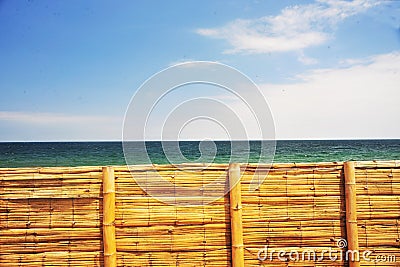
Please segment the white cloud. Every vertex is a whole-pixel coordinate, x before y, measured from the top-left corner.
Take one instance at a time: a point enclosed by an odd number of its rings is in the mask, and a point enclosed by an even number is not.
[[[397,118],[400,113],[399,101],[400,97],[400,51],[357,59],[344,59],[336,68],[316,69],[294,76],[293,83],[283,84],[263,84],[259,85],[269,104],[275,120],[276,138],[281,139],[331,139],[376,138],[400,138],[400,125]],[[233,115],[224,108],[222,104],[210,105],[203,102],[192,103],[182,112],[177,112],[175,117],[171,121],[171,129],[175,130],[184,124],[188,118],[192,118],[199,113],[216,119],[229,129],[228,133],[237,134],[241,127],[245,127],[248,138],[257,139],[261,137],[259,126],[254,120],[254,116],[242,100],[233,95],[222,90],[216,90],[213,94],[209,91],[204,92],[207,97],[220,101],[227,106],[240,121],[236,122]],[[216,124],[206,120],[197,120],[189,124],[182,132],[181,139],[197,139],[210,138],[215,140],[227,138],[221,127]],[[164,116],[170,115],[163,108],[153,122],[149,120],[149,125],[155,125],[148,131],[153,134],[151,139],[160,139],[160,127],[163,123]],[[171,95],[167,111],[183,102],[177,95]],[[175,134],[165,131],[167,139],[174,140]],[[255,115],[260,116],[267,116],[267,109],[264,113]]]
[[[0,111],[0,140],[4,141],[35,140],[82,140],[120,140],[122,128],[122,117],[104,116],[72,115],[53,113],[21,112],[6,111]]]
[[[298,61],[299,61],[305,65],[313,65],[318,63],[318,60],[314,58],[313,58],[306,56],[301,50],[299,57],[298,56]]]
[[[360,138],[400,138],[400,125],[397,120],[400,113],[399,101],[400,97],[400,51],[391,53],[373,56],[362,60],[346,60],[346,64],[355,63],[340,68],[324,69],[318,69],[297,76],[298,82],[293,84],[264,84],[260,86],[268,101],[274,115],[277,133],[277,137],[281,139]]]
[[[114,119],[113,117],[105,116],[89,116],[69,115],[54,113],[22,112],[0,111],[0,121],[3,120],[18,122],[26,123],[41,124],[66,123],[78,123],[99,122],[105,122]]]
[[[320,0],[312,4],[290,6],[282,10],[280,14],[276,16],[267,16],[255,19],[238,19],[218,28],[198,29],[197,33],[204,36],[225,40],[233,47],[224,53],[248,53],[253,54],[275,52],[298,51],[311,46],[321,45],[331,38],[333,30],[338,23],[351,16],[355,15],[381,3],[381,1],[373,0],[356,0],[352,1],[334,0]]]
[[[263,92],[270,106],[275,119],[276,135],[277,139],[376,138],[400,138],[400,126],[398,117],[400,113],[400,51],[372,56],[367,58],[343,60],[337,68],[317,69],[297,75],[295,83],[285,84],[263,84],[259,86]],[[72,115],[65,114],[0,111],[0,141],[26,140],[82,140],[120,140],[122,129],[122,117],[104,116]],[[252,122],[252,115],[241,100],[221,90],[209,95],[210,90],[203,93],[208,96],[225,104],[236,114],[241,121],[246,122],[246,127],[249,131],[249,137],[254,139],[258,137],[257,125]],[[185,139],[194,139],[206,136],[215,139],[226,139],[226,135],[217,124],[199,120],[185,128],[181,137]],[[235,124],[231,114],[222,109],[222,105],[206,106],[206,110],[210,115],[217,114],[223,118],[225,123],[234,125],[235,133],[239,124]],[[183,115],[190,117],[192,113],[197,114],[195,109],[203,110],[205,106],[201,105],[191,105]],[[175,95],[170,95],[175,101],[168,102],[169,106],[181,103],[181,99]],[[165,110],[160,108],[161,120],[166,115]],[[156,120],[154,124],[159,126],[162,121]],[[179,120],[173,120],[178,125]]]

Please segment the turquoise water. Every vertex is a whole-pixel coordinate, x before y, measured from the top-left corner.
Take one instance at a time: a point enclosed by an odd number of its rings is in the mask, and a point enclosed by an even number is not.
[[[60,166],[121,165],[126,165],[121,142],[16,142],[12,143],[2,142],[0,146],[0,167]],[[400,160],[400,140],[331,140],[299,141],[277,141],[275,157],[274,162],[309,162],[332,161],[361,160]],[[249,162],[259,162],[260,142],[256,141],[250,141],[250,151],[245,146],[243,141],[243,151],[234,157],[234,161],[245,162],[250,154]],[[226,141],[215,141],[216,155],[209,160],[218,163],[228,163],[231,159],[230,155],[232,144]],[[170,163],[163,153],[161,142],[147,142],[146,146],[150,158],[153,163],[162,164]],[[179,143],[182,154],[190,161],[195,161],[201,156],[198,141],[183,141]],[[137,160],[136,164],[145,163],[145,161]]]

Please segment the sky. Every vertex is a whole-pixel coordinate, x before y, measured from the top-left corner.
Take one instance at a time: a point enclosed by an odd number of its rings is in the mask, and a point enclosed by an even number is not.
[[[347,139],[400,138],[400,1],[360,0],[349,1],[333,0],[299,1],[90,1],[40,1],[2,0],[0,6],[0,141],[56,141],[121,140],[124,116],[132,97],[146,80],[156,73],[175,64],[191,61],[212,61],[232,66],[255,82],[267,101],[275,123],[275,138],[280,139]],[[224,99],[224,103],[245,120],[248,112],[241,107],[240,99],[232,98],[227,92],[211,86],[188,86],[164,99],[154,120],[180,104],[175,100],[202,97]],[[200,121],[183,129],[178,139],[227,139],[226,133],[209,121]],[[258,139],[257,130],[250,125],[248,138]],[[153,140],[159,138],[160,128],[149,134]],[[202,107],[212,114],[212,107]]]

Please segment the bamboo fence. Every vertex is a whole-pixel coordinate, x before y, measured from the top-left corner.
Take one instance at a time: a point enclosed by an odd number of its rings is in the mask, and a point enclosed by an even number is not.
[[[399,266],[400,256],[400,161],[349,162],[258,165],[252,164],[212,164],[206,168],[200,164],[175,166],[165,165],[143,166],[24,168],[0,169],[0,266],[250,266]],[[211,183],[216,195],[223,195],[228,185],[232,187],[229,193],[211,203],[196,206],[168,205],[154,198],[134,181],[140,179],[150,180],[159,175],[176,186],[203,188]],[[322,259],[321,252],[336,249],[338,255],[344,255],[350,250],[360,250],[359,259],[347,260],[343,257],[333,261],[326,255]],[[254,190],[249,190],[252,179],[259,179],[259,186]],[[174,195],[175,203],[185,203],[185,196]],[[363,251],[370,251],[369,261],[360,256]],[[186,198],[202,200],[205,196],[198,194]],[[224,177],[224,182],[213,183],[217,177]],[[337,247],[346,240],[348,246]],[[152,190],[164,190],[154,185]],[[297,257],[292,251],[307,258]],[[316,257],[310,253],[310,249],[316,252]]]

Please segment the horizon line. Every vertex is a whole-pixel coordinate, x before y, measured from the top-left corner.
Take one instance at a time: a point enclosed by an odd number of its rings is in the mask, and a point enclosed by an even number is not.
[[[110,142],[108,143],[115,142],[158,142],[202,142],[200,141],[209,142],[233,142],[256,141],[355,141],[386,140],[400,140],[400,137],[396,138],[340,138],[336,139],[332,138],[326,138],[294,139],[264,139],[266,140],[258,139],[241,139],[235,140],[217,139],[213,140],[209,139],[205,140],[187,139],[181,140],[132,140],[127,141],[119,140],[18,140],[0,141],[0,143],[67,143],[71,142],[78,143],[85,143],[105,142],[103,143]]]

